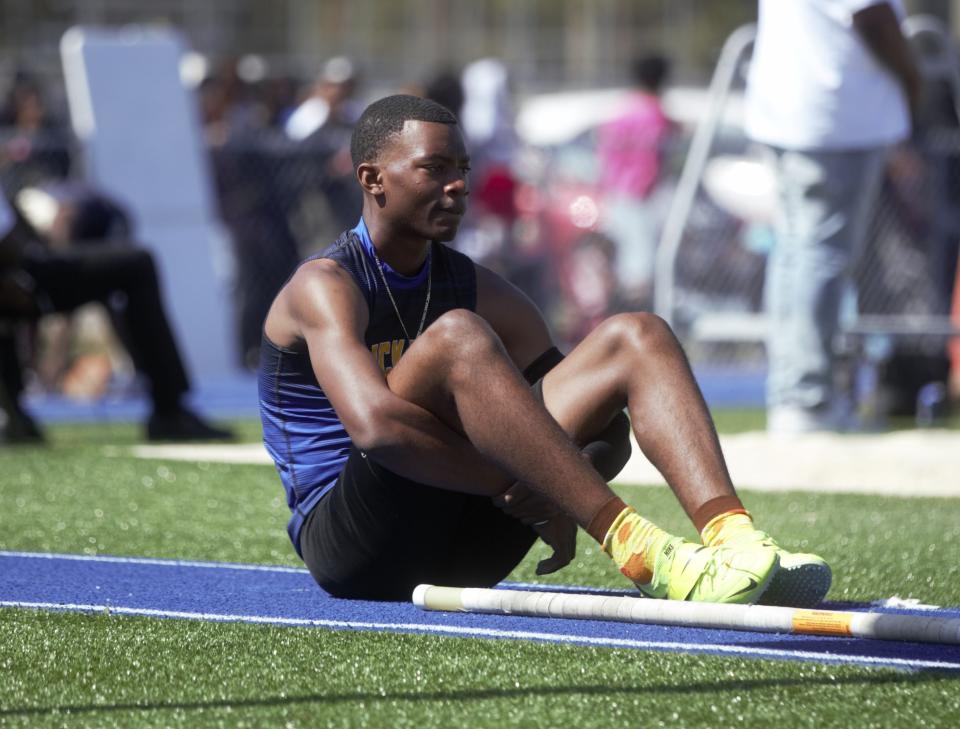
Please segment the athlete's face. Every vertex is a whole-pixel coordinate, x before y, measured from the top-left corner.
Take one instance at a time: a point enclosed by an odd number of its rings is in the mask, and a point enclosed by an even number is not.
[[[467,178],[470,163],[458,125],[415,121],[406,121],[402,131],[390,139],[381,152],[378,164],[382,189],[378,202],[381,212],[390,218],[395,231],[428,240],[450,241],[455,237],[466,208],[466,200],[469,190]]]

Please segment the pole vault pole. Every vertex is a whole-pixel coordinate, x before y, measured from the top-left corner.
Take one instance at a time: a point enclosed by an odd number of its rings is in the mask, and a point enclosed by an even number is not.
[[[700,603],[625,596],[613,596],[499,589],[461,588],[420,585],[413,592],[413,603],[424,610],[435,610],[539,617],[600,620],[701,628],[850,637],[932,643],[960,644],[960,619],[884,613],[799,609],[786,607]]]

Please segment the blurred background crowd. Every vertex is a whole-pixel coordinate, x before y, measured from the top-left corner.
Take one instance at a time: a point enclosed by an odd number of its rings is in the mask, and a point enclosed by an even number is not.
[[[471,210],[455,246],[514,281],[545,310],[564,346],[576,342],[601,319],[618,310],[652,309],[665,274],[679,297],[669,315],[695,363],[745,369],[764,367],[762,336],[698,336],[697,319],[704,313],[756,314],[762,310],[764,267],[772,242],[771,224],[741,115],[744,68],[739,69],[721,102],[707,90],[724,42],[736,28],[757,18],[753,0],[456,2],[421,0],[326,2],[217,2],[92,0],[69,3],[0,2],[0,185],[53,247],[129,235],[136,226],[121,201],[88,184],[81,150],[72,133],[56,44],[67,26],[161,22],[185,35],[189,48],[179,71],[194,100],[219,215],[229,233],[233,262],[230,302],[237,367],[256,367],[262,320],[273,297],[300,259],[324,247],[358,219],[361,204],[348,153],[352,125],[368,101],[390,92],[429,96],[458,114],[472,157]],[[930,77],[911,140],[896,149],[887,163],[870,230],[872,253],[857,270],[859,311],[880,315],[918,315],[948,322],[956,285],[960,175],[959,98],[948,71]],[[104,316],[94,306],[44,319],[19,340],[32,388],[94,398],[133,371]],[[948,381],[950,359],[944,334],[889,337],[881,333],[860,343],[860,354],[883,365],[859,376],[866,398],[886,383],[884,411],[914,415],[922,387]],[[674,261],[658,260],[658,248],[697,125],[713,112],[719,116],[708,163],[682,227],[681,250]],[[960,28],[958,2],[908,2],[910,11],[929,13]]]

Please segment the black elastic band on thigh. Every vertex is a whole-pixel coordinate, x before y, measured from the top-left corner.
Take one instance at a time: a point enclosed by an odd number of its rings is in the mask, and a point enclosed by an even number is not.
[[[563,360],[565,356],[555,347],[551,347],[539,356],[529,365],[523,371],[523,375],[528,383],[532,385],[542,378],[552,369]]]

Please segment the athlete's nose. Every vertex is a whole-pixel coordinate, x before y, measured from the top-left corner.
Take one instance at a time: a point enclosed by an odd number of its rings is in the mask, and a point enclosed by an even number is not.
[[[465,174],[461,174],[447,182],[444,190],[446,194],[452,197],[461,197],[469,194],[469,185]]]

